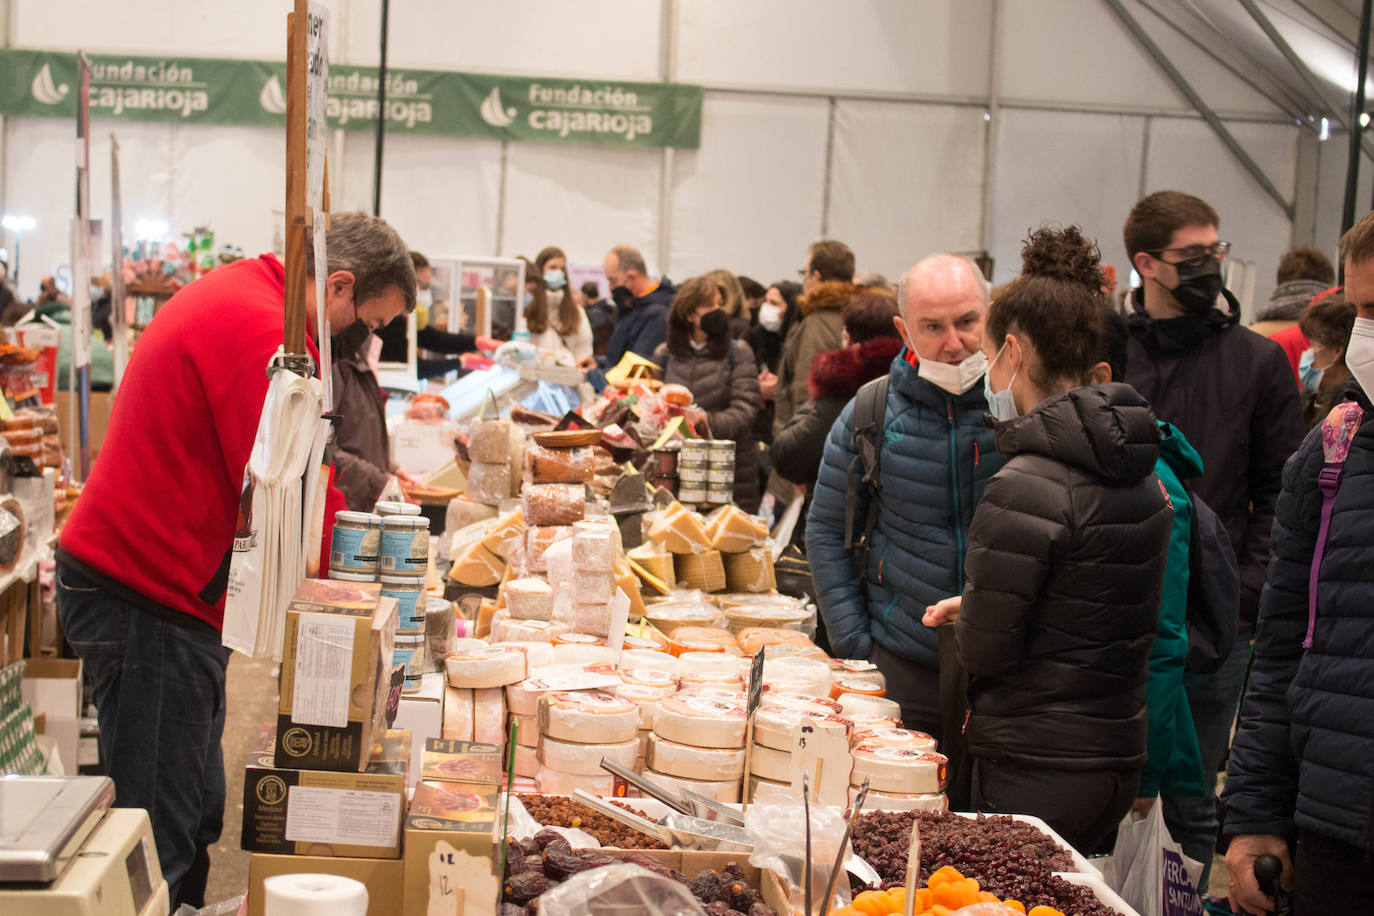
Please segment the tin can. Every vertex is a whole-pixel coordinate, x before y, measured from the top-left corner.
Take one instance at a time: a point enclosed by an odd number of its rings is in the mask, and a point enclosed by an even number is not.
[[[719,463],[728,460],[734,463],[736,444],[734,440],[724,439],[718,439],[709,441],[709,454],[711,463]]]
[[[420,512],[420,506],[404,502],[388,501],[376,503],[375,512],[380,516],[418,516]]]
[[[684,484],[699,485],[703,485],[708,481],[710,472],[707,468],[695,467],[688,468],[684,467],[680,472],[679,477]]]
[[[425,635],[398,634],[395,638],[392,660],[392,666],[405,665],[405,671],[403,692],[413,692],[419,690],[426,665]]]
[[[377,582],[377,576],[369,573],[365,574],[341,572],[331,569],[329,579],[337,581],[344,581],[364,583],[373,583]]]
[[[429,562],[429,519],[416,516],[384,516],[380,543],[379,570],[382,575],[390,576],[422,578],[427,575]]]
[[[423,584],[421,580],[410,578],[381,577],[381,595],[385,597],[394,597],[398,602],[397,617],[398,621],[397,628],[399,632],[423,631],[425,624],[425,615],[426,607],[423,594]]]
[[[710,446],[707,440],[691,439],[683,441],[680,452],[679,465],[683,462],[702,461],[709,461]]]
[[[331,539],[330,568],[339,572],[375,576],[378,570],[379,545],[382,519],[378,515],[343,510],[336,513]]]
[[[733,486],[735,474],[733,462],[728,466],[724,466],[712,465],[708,472],[707,480],[709,485],[728,485]]]
[[[707,502],[707,490],[703,487],[698,487],[692,488],[684,487],[679,490],[678,495],[679,501],[685,504],[691,504],[695,505]]]
[[[712,484],[707,487],[705,502],[712,504],[725,504],[731,501],[733,494],[733,484],[725,485]]]

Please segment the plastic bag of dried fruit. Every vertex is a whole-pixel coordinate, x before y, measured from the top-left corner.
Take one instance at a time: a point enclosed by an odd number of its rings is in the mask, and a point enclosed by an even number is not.
[[[795,910],[804,910],[806,820],[805,807],[799,802],[792,804],[753,804],[745,812],[745,827],[756,848],[748,859],[751,865],[772,871],[781,877],[788,888]],[[847,827],[842,808],[813,803],[809,807],[810,821],[812,889],[817,902],[822,897],[838,851],[838,844]],[[836,910],[851,903],[850,884],[845,874],[837,881],[831,907]]]
[[[603,916],[610,913],[643,914],[647,916],[704,916],[706,911],[686,887],[673,879],[662,877],[638,865],[619,864],[595,868],[576,875],[541,896],[538,901],[540,916]]]

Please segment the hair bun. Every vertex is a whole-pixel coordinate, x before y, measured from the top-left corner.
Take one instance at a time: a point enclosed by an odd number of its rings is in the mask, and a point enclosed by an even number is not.
[[[1022,276],[1036,276],[1078,283],[1096,292],[1102,289],[1104,282],[1100,267],[1100,251],[1096,243],[1084,237],[1078,227],[1072,225],[1062,229],[1043,227],[1032,232],[1027,239],[1022,251]]]

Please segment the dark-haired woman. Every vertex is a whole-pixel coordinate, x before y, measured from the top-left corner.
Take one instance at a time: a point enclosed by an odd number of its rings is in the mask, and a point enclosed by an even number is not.
[[[758,441],[771,442],[774,413],[773,398],[777,383],[776,373],[780,364],[783,345],[787,335],[799,317],[797,299],[801,292],[800,283],[784,280],[774,284],[766,290],[755,324],[746,332],[744,339],[754,352],[760,372],[760,383],[763,402],[755,428]]]
[[[704,276],[691,279],[680,287],[669,312],[666,341],[655,350],[652,359],[661,367],[664,381],[684,385],[693,393],[696,404],[705,410],[713,437],[735,440],[736,456],[734,502],[749,513],[756,510],[760,501],[757,448],[753,430],[760,403],[757,365],[747,342],[732,339],[729,317],[722,309],[722,295],[716,283]]]
[[[928,609],[928,625],[954,621],[958,657],[969,673],[969,712],[964,736],[973,759],[972,798],[978,811],[1037,814],[1085,854],[1096,850],[1132,806],[1147,753],[1146,687],[1150,649],[1155,635],[1173,510],[1153,469],[1161,448],[1159,428],[1146,402],[1127,384],[1088,385],[1102,350],[1105,308],[1096,247],[1073,228],[1035,231],[1023,251],[1023,272],[991,303],[983,347],[990,361],[985,383],[998,448],[1009,460],[989,482],[971,524],[964,593]]]
[[[1304,387],[1303,405],[1308,428],[1318,425],[1344,397],[1344,390],[1353,376],[1345,361],[1345,352],[1355,323],[1356,309],[1341,293],[1334,293],[1312,303],[1301,315],[1298,325],[1310,343],[1299,362],[1299,375]]]
[[[575,302],[568,285],[567,258],[560,248],[549,246],[540,251],[525,282],[531,298],[525,308],[526,325],[534,345],[542,351],[557,353],[562,349],[571,354],[572,360],[568,365],[574,365],[593,354],[593,339],[590,323],[584,310]]]

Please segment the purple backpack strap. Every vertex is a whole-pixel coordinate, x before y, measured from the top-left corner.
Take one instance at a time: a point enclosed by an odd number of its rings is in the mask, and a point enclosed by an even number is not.
[[[1322,504],[1319,527],[1309,575],[1309,615],[1307,631],[1302,645],[1306,649],[1312,647],[1317,613],[1317,589],[1320,570],[1328,537],[1334,503],[1353,438],[1363,417],[1363,410],[1356,402],[1345,402],[1336,406],[1322,423],[1321,430],[1324,464],[1317,480],[1322,493]]]

